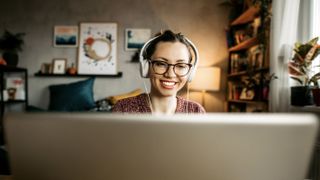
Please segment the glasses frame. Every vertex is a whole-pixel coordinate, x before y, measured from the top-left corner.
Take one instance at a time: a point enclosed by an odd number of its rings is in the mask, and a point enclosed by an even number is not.
[[[171,65],[172,67],[173,65],[173,72],[174,72],[176,76],[180,77],[184,77],[184,76],[188,75],[188,74],[190,71],[193,65],[190,63],[181,63],[171,64],[164,61],[158,60],[148,60],[149,64],[150,63],[154,73],[158,75],[163,75],[168,72],[168,71]],[[167,67],[164,73],[157,73],[155,69],[153,63],[156,62],[162,62],[168,65],[167,66]],[[189,66],[189,68],[187,72],[185,73],[187,74],[182,75],[178,75],[175,70],[175,67],[180,64],[184,64]]]

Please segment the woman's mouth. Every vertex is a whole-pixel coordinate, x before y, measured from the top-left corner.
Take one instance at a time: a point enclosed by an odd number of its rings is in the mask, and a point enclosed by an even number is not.
[[[173,89],[176,83],[177,82],[172,81],[168,81],[160,80],[161,86],[166,89]]]

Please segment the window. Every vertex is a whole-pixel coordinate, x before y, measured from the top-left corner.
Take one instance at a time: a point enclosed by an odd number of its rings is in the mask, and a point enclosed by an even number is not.
[[[320,1],[318,0],[312,0],[311,11],[311,37],[318,37],[320,38],[320,24],[319,26],[320,18]],[[317,72],[320,72],[320,55],[313,61],[312,66],[312,71],[314,72],[313,74]],[[318,44],[320,43],[320,39],[319,39]]]

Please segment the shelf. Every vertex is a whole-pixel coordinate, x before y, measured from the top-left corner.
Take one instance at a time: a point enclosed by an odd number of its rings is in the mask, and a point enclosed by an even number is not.
[[[247,23],[251,21],[253,21],[256,16],[260,11],[260,8],[257,6],[252,6],[248,9],[236,19],[231,23],[231,26],[239,25]]]
[[[307,112],[320,113],[320,106],[311,105],[305,106],[292,106],[292,104],[289,108],[289,111],[292,112]]]
[[[9,100],[7,101],[3,101],[3,103],[8,104],[22,103],[26,103],[26,100]]]
[[[230,74],[226,77],[230,78],[233,78],[245,75],[247,75],[250,73],[248,72],[253,73],[257,73],[267,71],[269,71],[269,68],[267,67],[262,68],[256,69],[252,71],[248,71],[247,69],[247,71],[243,71],[235,73]]]
[[[39,77],[106,77],[111,78],[122,77],[122,72],[118,72],[118,74],[113,75],[109,75],[93,74],[78,74],[74,75],[64,74],[47,74],[35,73],[34,76]]]
[[[3,72],[24,72],[27,70],[24,68],[14,67],[12,66],[0,65],[0,70]]]
[[[234,103],[249,104],[255,104],[268,103],[268,101],[260,101],[246,100],[228,100],[228,102]]]
[[[257,37],[252,37],[254,38],[251,38],[242,42],[239,44],[230,48],[229,51],[232,52],[237,51],[244,50],[259,43],[259,41]]]

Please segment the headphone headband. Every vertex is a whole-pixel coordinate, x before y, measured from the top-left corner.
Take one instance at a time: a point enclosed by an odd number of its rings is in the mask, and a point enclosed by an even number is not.
[[[147,41],[142,47],[139,54],[140,70],[141,77],[148,78],[149,76],[149,63],[147,59],[145,58],[144,57],[146,50],[152,42],[161,36],[161,35],[154,37]],[[198,65],[199,55],[197,48],[195,46],[188,38],[184,37],[187,42],[188,42],[194,53],[194,62],[192,67],[190,71],[190,74],[188,78],[188,82],[191,82],[194,76]]]

